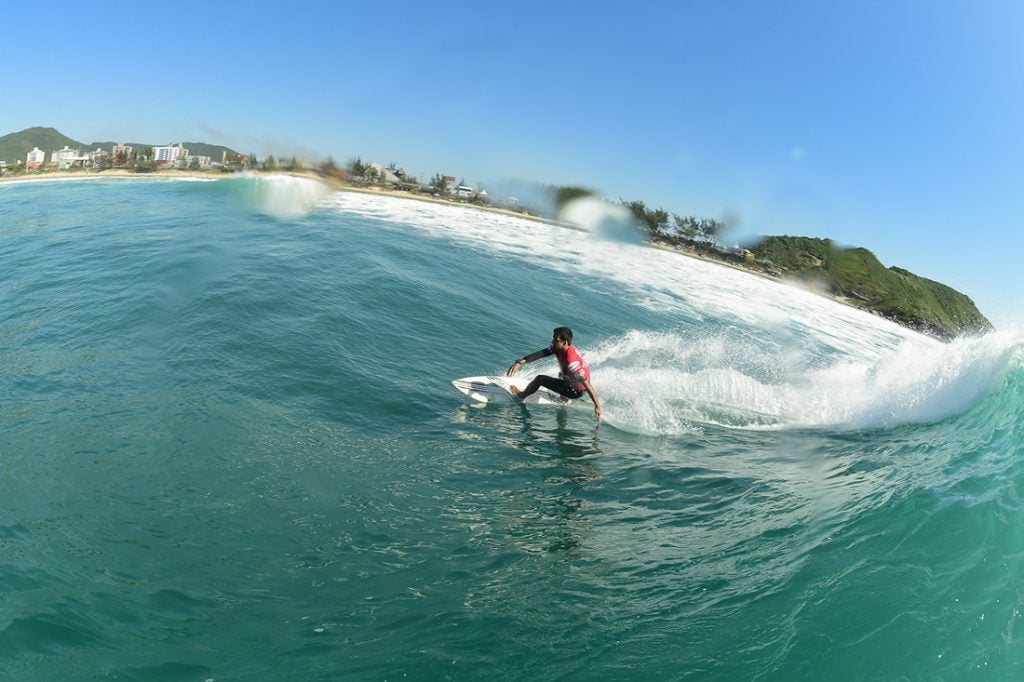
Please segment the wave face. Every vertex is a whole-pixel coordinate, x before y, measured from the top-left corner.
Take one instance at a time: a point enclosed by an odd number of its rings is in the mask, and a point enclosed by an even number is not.
[[[579,207],[580,231],[465,208],[327,190],[297,178],[258,176],[200,184],[149,180],[0,184],[0,445],[0,672],[17,679],[77,679],[86,668],[98,679],[596,678],[763,680],[1018,678],[1024,659],[1019,641],[1024,555],[1019,519],[1024,511],[1024,344],[1010,331],[943,344],[799,289],[636,243],[625,226],[596,206]],[[586,399],[564,408],[468,405],[448,384],[454,377],[503,372],[514,359],[544,346],[559,325],[571,325],[605,406],[600,427]],[[553,363],[537,362],[523,372],[551,373]]]

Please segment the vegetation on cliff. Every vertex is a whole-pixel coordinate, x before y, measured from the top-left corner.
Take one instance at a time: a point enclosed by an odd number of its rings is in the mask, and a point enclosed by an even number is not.
[[[864,248],[842,248],[830,240],[804,237],[775,236],[767,237],[750,247],[760,262],[768,261],[780,270],[822,287],[832,294],[844,297],[850,302],[901,324],[947,340],[960,335],[982,333],[992,329],[991,323],[983,316],[969,297],[943,284],[921,277],[899,267],[886,268],[871,251]]]

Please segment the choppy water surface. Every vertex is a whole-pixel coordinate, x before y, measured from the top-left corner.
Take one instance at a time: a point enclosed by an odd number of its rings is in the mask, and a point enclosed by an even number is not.
[[[1018,679],[1024,664],[1021,617],[1024,560],[1022,412],[1024,377],[1020,340],[1008,332],[944,345],[810,294],[727,269],[622,241],[473,210],[349,193],[330,194],[290,177],[210,182],[137,180],[0,184],[0,676],[21,680],[476,679]],[[606,405],[600,427],[585,400],[566,408],[469,405],[450,386],[450,378],[504,371],[512,360],[545,345],[554,326],[571,325]]]

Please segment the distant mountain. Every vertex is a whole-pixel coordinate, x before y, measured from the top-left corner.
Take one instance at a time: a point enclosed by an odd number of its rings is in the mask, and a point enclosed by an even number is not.
[[[830,292],[843,297],[856,306],[869,310],[905,326],[945,339],[950,339],[960,335],[985,332],[992,329],[991,323],[983,316],[969,297],[943,284],[919,276],[898,267],[885,268],[871,251],[863,248],[841,248],[830,240],[804,237],[772,236],[751,247],[759,259],[767,259],[783,270],[801,277],[823,282]]]
[[[50,127],[35,127],[0,137],[0,159],[9,163],[20,161],[24,162],[28,154],[33,148],[37,147],[46,153],[48,159],[51,152],[61,149],[65,146],[73,148],[82,147],[81,143],[65,136],[55,129]]]
[[[83,152],[96,149],[98,147],[109,151],[117,143],[110,141],[85,144],[65,136],[55,129],[47,127],[35,127],[0,137],[0,159],[12,163],[25,160],[29,152],[36,146],[45,152],[48,161],[51,152],[61,149],[65,146],[81,149]],[[220,162],[224,150],[235,156],[239,153],[228,147],[198,142],[182,142],[183,146],[196,156],[209,156],[214,162]],[[148,147],[159,146],[166,144],[178,144],[169,142],[159,144],[128,142],[127,144],[138,150]]]

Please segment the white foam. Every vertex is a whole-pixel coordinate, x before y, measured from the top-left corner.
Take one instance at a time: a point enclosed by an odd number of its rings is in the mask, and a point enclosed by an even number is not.
[[[932,422],[963,412],[994,388],[1007,372],[1021,348],[1022,338],[1010,333],[996,332],[981,338],[963,338],[948,344],[920,344],[908,340],[871,364],[848,360],[822,370],[809,373],[803,382],[794,384],[788,397],[793,423],[800,425],[844,425],[852,428],[886,426],[912,422]]]
[[[749,429],[818,428],[860,429],[937,421],[966,410],[994,388],[1012,366],[1021,364],[1022,338],[1011,333],[997,332],[981,338],[961,339],[947,345],[908,339],[888,353],[842,357],[832,365],[816,369],[808,364],[821,359],[804,354],[794,347],[781,352],[743,340],[720,337],[689,339],[678,336],[634,331],[588,352],[594,381],[606,404],[606,419],[615,426],[634,432],[667,435],[686,433],[697,424],[714,424]]]

